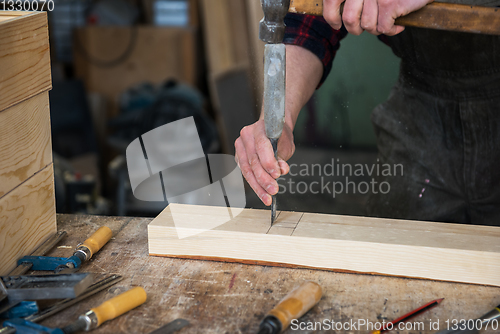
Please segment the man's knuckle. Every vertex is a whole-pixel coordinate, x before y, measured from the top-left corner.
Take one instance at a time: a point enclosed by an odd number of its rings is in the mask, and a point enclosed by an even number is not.
[[[242,128],[240,132],[240,136],[243,137],[247,136],[249,133],[249,131],[251,131],[249,126],[246,126]]]
[[[335,25],[335,20],[336,18],[334,13],[329,12],[325,12],[324,14],[324,18],[327,23],[332,26]]]
[[[241,147],[241,137],[238,137],[235,142],[234,145],[234,146],[237,152]]]
[[[392,5],[393,1],[394,0],[378,0],[379,7],[388,7]]]
[[[346,26],[351,26],[355,25],[357,20],[356,16],[349,13],[347,13],[343,15],[343,21]]]
[[[363,30],[370,31],[370,32],[375,30],[376,29],[376,25],[372,22],[368,21],[363,21],[362,19],[361,23],[361,27]]]
[[[261,136],[262,137],[257,138],[256,141],[256,146],[260,149],[261,149],[266,146],[269,142],[269,139]]]
[[[251,175],[251,169],[247,166],[242,166],[241,170],[244,177],[248,180]]]
[[[249,160],[250,166],[255,167],[253,166],[257,166],[260,162],[258,158],[254,156],[255,157],[251,157]]]

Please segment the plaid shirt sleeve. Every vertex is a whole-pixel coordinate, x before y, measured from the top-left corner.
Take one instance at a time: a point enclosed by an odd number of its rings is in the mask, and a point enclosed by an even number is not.
[[[340,40],[347,35],[347,31],[344,26],[339,30],[335,30],[325,21],[323,17],[308,15],[295,14],[289,13],[285,18],[286,27],[284,41],[285,44],[291,44],[301,46],[307,49],[316,55],[322,62],[324,69],[322,77],[318,88],[322,85],[331,70],[333,59],[340,46]]]

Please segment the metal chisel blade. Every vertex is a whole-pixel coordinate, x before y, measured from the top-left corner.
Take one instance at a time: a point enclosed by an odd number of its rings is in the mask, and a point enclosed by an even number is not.
[[[184,319],[179,318],[158,329],[148,334],[170,334],[174,333],[187,326],[191,323],[190,322]]]
[[[10,301],[23,300],[63,299],[64,298],[75,298],[85,291],[93,282],[93,278],[91,273],[84,273],[82,274],[58,275],[39,275],[17,276],[11,276],[1,277],[7,288],[7,293]]]
[[[276,160],[277,158],[277,144],[278,140],[281,136],[285,119],[285,103],[286,69],[286,45],[281,44],[266,44],[264,52],[264,94],[263,98],[264,112],[264,119],[266,136],[270,139],[274,152]],[[271,226],[276,218],[276,195],[272,197],[271,216]]]
[[[271,226],[273,225],[276,219],[276,215],[277,205],[276,195],[274,195],[272,196],[271,215]],[[277,148],[278,140],[276,139],[270,139],[273,149],[276,160],[277,158]]]

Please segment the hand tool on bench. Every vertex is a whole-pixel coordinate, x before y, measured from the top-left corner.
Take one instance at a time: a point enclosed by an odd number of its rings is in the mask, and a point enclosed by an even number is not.
[[[123,277],[116,275],[112,275],[100,281],[95,283],[85,290],[86,291],[76,298],[70,298],[62,300],[58,302],[46,309],[36,314],[31,315],[24,318],[24,320],[32,323],[36,323],[41,321],[59,312],[64,310],[77,303],[101,291],[106,289],[122,280]],[[12,334],[16,332],[14,328],[10,327],[4,327],[0,329],[0,334]]]
[[[17,312],[24,313],[34,309],[38,308],[36,302],[24,302],[24,304],[20,306],[17,305],[22,301],[12,301],[7,298],[7,291],[2,279],[0,279],[0,314],[4,313],[11,310],[12,308],[17,307],[18,309],[12,311]],[[52,235],[30,254],[32,256],[42,256],[49,252],[52,248],[64,238],[66,237],[67,233],[64,231],[59,231]],[[32,263],[24,263],[17,266],[13,271],[9,273],[9,276],[20,276],[26,273],[32,267]]]
[[[436,29],[441,30],[500,35],[500,9],[493,7],[474,6],[446,3],[432,2],[421,9],[404,16],[400,17],[395,20],[396,25]],[[316,15],[323,15],[323,0],[291,0],[289,11],[293,13]],[[491,6],[495,5],[500,6],[500,1],[492,1]]]
[[[292,291],[280,301],[280,303],[268,313],[260,325],[258,334],[278,334],[283,332],[290,324],[293,319],[297,319],[301,317],[320,301],[322,294],[322,289],[317,283],[310,281],[306,281]]]
[[[80,273],[78,274],[62,274],[40,275],[12,276],[0,277],[7,289],[7,294],[10,301],[36,300],[53,299],[75,298],[86,290],[93,282],[92,273]]]
[[[92,274],[88,273],[81,273],[83,274],[44,275],[8,276],[0,277],[0,282],[5,288],[5,292],[9,299],[0,304],[0,318],[23,317],[34,313],[38,311],[38,305],[35,301],[39,300],[54,299],[75,298],[87,289],[93,282]]]
[[[68,258],[55,257],[37,256],[25,256],[18,261],[18,265],[32,266],[29,269],[37,271],[55,271],[63,274],[72,273],[79,269],[82,264],[87,261],[107,243],[112,238],[112,231],[107,227],[103,226],[96,231],[92,236],[85,240],[83,244],[78,245],[73,255]]]
[[[264,91],[263,95],[264,117],[266,135],[270,140],[276,159],[278,158],[277,153],[278,141],[282,133],[285,117],[285,93],[286,59],[286,49],[283,41],[285,30],[284,19],[289,8],[290,0],[261,0],[264,16],[260,23],[259,32],[259,38],[266,43],[264,53]],[[276,212],[277,206],[276,199],[276,195],[272,196],[271,215],[271,226],[276,218]]]
[[[459,329],[452,329],[441,331],[437,334],[478,334],[481,330],[492,329],[498,329],[499,324],[500,320],[500,305],[489,312],[474,321],[472,327],[474,328],[469,328],[468,320],[465,325],[467,328],[463,330]],[[462,324],[461,323],[456,326],[461,328]],[[480,323],[476,323],[479,319]]]
[[[176,332],[189,325],[191,323],[190,322],[184,319],[178,318],[163,326],[148,334],[172,334]]]
[[[34,251],[29,256],[38,257],[43,256],[46,254],[54,247],[64,238],[68,235],[65,231],[59,231],[50,237],[43,243]],[[19,276],[24,274],[32,268],[32,263],[26,262],[27,263],[22,263],[17,266],[13,271],[9,273],[9,276]]]
[[[400,323],[405,322],[431,309],[435,307],[445,299],[441,298],[430,302],[404,315],[396,319],[385,324],[382,329],[371,332],[371,334],[380,334],[385,333],[393,329],[397,329],[396,325]]]
[[[105,322],[113,319],[143,304],[147,299],[147,295],[145,291],[142,287],[136,287],[103,303],[99,306],[90,310],[84,314],[79,316],[78,320],[63,328],[50,328],[42,326],[24,319],[15,319],[4,322],[4,326],[14,328],[17,334],[22,334],[26,333],[35,334],[41,334],[45,333],[52,334],[68,334],[83,331],[89,331],[95,329]]]

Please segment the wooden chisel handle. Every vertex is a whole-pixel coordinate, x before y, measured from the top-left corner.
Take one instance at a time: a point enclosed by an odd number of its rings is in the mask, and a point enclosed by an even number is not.
[[[147,295],[145,291],[142,287],[135,287],[103,303],[99,306],[90,310],[96,315],[97,321],[97,327],[106,321],[111,320],[145,303],[147,299]]]
[[[61,329],[64,334],[76,333],[82,331],[90,331],[98,327],[105,322],[113,319],[145,303],[147,299],[147,295],[145,291],[142,287],[135,287],[111,299],[106,301],[99,306],[90,310],[84,314],[79,316],[77,320],[71,324]]]
[[[112,230],[108,227],[104,226],[100,228],[80,245],[77,247],[77,251],[81,250],[85,252],[87,261],[96,253],[110,240],[112,236]]]
[[[500,8],[441,3],[434,2],[429,4],[422,8],[405,16],[396,19],[395,24],[405,26],[464,32],[496,35],[500,35]],[[291,0],[289,12],[302,14],[319,15],[323,15],[323,0]]]

